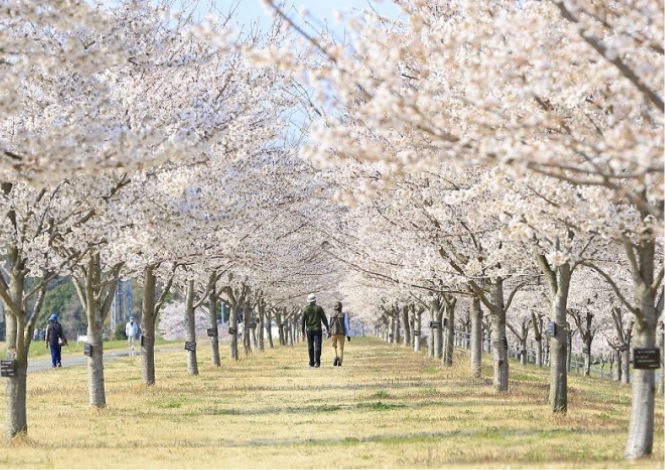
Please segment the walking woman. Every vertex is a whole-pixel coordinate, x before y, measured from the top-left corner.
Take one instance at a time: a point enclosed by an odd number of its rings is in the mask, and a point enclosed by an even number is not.
[[[334,307],[334,312],[330,319],[330,330],[332,337],[332,345],[335,355],[333,366],[342,366],[344,353],[345,337],[350,343],[350,330],[348,324],[348,316],[342,312],[342,303],[337,301]]]

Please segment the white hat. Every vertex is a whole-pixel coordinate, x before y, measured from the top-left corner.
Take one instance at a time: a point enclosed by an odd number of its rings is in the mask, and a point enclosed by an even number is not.
[[[317,296],[313,293],[308,296],[307,301],[311,303],[314,302],[316,302],[317,298]]]

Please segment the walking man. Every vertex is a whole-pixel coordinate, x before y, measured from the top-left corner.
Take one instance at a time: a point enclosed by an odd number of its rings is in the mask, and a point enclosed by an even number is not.
[[[49,323],[46,328],[45,339],[45,344],[47,348],[50,348],[52,363],[52,367],[61,367],[61,345],[69,345],[64,335],[63,327],[58,323],[58,317],[56,314],[52,314],[49,319]]]
[[[128,321],[126,325],[126,329],[125,332],[128,339],[128,344],[130,351],[130,356],[134,356],[134,347],[135,339],[138,337],[139,333],[138,325],[134,320],[133,316],[130,316]]]
[[[345,338],[350,342],[350,330],[348,324],[348,318],[346,314],[342,313],[342,306],[341,302],[336,302],[334,308],[334,312],[330,320],[330,330],[332,337],[332,345],[335,355],[333,366],[342,366],[344,350]],[[339,355],[338,352],[338,347],[339,349]]]
[[[310,294],[307,299],[308,305],[304,308],[301,323],[301,327],[303,339],[306,335],[308,343],[309,367],[320,367],[322,335],[321,322],[324,324],[327,332],[329,331],[329,325],[323,309],[315,303],[317,299],[316,294]]]

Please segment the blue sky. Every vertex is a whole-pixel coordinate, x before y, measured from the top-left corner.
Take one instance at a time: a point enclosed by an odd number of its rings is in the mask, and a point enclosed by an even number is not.
[[[391,17],[399,17],[400,10],[390,0],[292,0],[288,1],[278,0],[286,3],[286,8],[290,13],[290,17],[295,20],[299,18],[299,12],[304,8],[309,12],[308,22],[314,19],[322,25],[326,25],[338,34],[343,33],[343,25],[334,24],[334,11],[349,12],[355,9],[361,10],[370,8],[370,1],[373,8],[381,14]],[[270,19],[261,5],[260,0],[215,0],[215,6],[223,12],[228,11],[231,5],[237,5],[235,21],[239,24],[244,24],[259,21],[261,25],[270,25]]]

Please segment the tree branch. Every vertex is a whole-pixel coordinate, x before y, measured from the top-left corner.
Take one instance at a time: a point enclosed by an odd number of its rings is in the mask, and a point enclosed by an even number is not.
[[[665,104],[660,96],[646,85],[642,81],[631,68],[622,61],[618,53],[614,53],[615,57],[609,57],[608,48],[603,44],[601,40],[584,29],[580,27],[579,32],[580,37],[594,49],[604,58],[615,66],[622,74],[626,78],[653,104],[662,112],[665,112]],[[563,17],[570,22],[579,24],[579,20],[566,7],[562,0],[554,0],[553,2],[559,9]]]
[[[595,264],[588,261],[581,262],[581,264],[594,270],[604,278],[613,289],[622,303],[627,307],[629,311],[630,311],[637,316],[639,310],[631,305],[625,298],[621,292],[618,286],[611,277]]]

